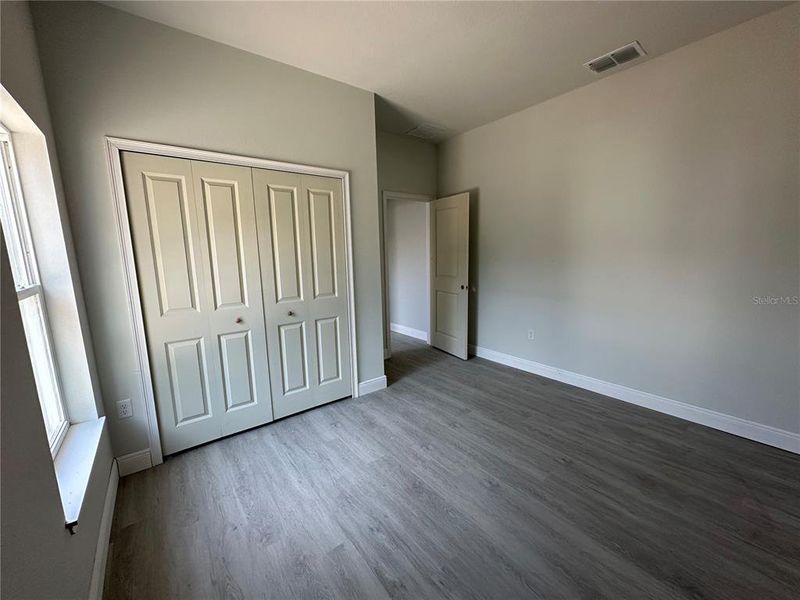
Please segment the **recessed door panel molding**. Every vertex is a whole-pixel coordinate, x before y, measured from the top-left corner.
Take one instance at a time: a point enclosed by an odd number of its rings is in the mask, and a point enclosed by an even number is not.
[[[201,177],[203,206],[205,210],[215,308],[247,305],[247,299],[245,283],[246,272],[242,239],[241,205],[238,182],[234,181]]]
[[[175,425],[179,427],[192,421],[212,416],[209,400],[209,387],[205,349],[201,338],[171,342],[166,344],[167,361],[169,370],[169,378],[172,391]]]
[[[334,197],[332,192],[324,190],[307,189],[308,196],[310,223],[310,230],[313,283],[314,298],[335,296],[337,292],[335,232],[334,223]]]
[[[280,353],[283,394],[289,394],[308,389],[308,361],[305,325],[303,322],[280,325],[278,329],[280,340]]]
[[[435,303],[436,317],[435,322],[436,326],[434,330],[437,334],[444,335],[453,339],[457,339],[459,334],[458,306],[459,298],[459,294],[439,290],[436,292]]]
[[[467,360],[468,328],[469,271],[469,193],[462,193],[456,195],[435,200],[430,204],[431,252],[431,300],[430,304],[431,316],[431,342],[433,346]]]
[[[339,317],[335,316],[316,320],[317,360],[318,370],[318,385],[324,385],[341,379],[342,374],[341,365],[341,347],[339,329]]]
[[[434,255],[435,259],[435,277],[459,277],[459,232],[460,216],[459,207],[453,206],[447,206],[442,208],[434,207],[435,214],[433,219],[436,229],[435,236],[436,242]]]
[[[249,330],[219,335],[219,349],[222,366],[222,375],[226,410],[236,410],[248,405],[255,404],[257,396],[256,383],[254,378],[255,366],[253,362],[252,342]]]
[[[185,176],[145,172],[143,176],[152,252],[156,268],[158,294],[162,315],[166,315],[171,311],[186,309],[198,310],[196,275],[194,251],[191,235],[193,220],[190,216],[193,207],[189,206]]]
[[[291,302],[303,299],[303,293],[302,268],[299,243],[299,222],[297,192],[296,187],[277,186],[269,185],[268,190],[269,198],[270,224],[273,246],[272,251],[274,275],[276,286],[276,302]]]

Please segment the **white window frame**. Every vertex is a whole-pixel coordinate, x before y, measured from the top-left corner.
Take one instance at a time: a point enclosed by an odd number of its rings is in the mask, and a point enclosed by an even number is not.
[[[44,375],[34,368],[34,374],[37,379],[37,391],[44,421],[47,429],[47,413],[54,417],[57,425],[47,433],[51,455],[55,457],[65,437],[70,425],[65,406],[60,376],[54,354],[48,314],[38,268],[15,156],[11,136],[7,128],[0,123],[0,166],[3,171],[0,175],[0,216],[18,298],[20,304],[33,297],[38,297],[40,319],[35,323],[24,322],[31,317],[26,315],[27,311],[21,310],[27,338],[34,326],[40,327],[44,337],[40,342],[44,347],[45,356],[32,360],[49,372],[45,374],[49,379],[46,387],[52,391],[44,394],[45,383],[39,379]]]

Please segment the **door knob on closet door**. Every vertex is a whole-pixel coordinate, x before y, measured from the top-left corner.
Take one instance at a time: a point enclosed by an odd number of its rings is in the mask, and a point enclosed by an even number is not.
[[[243,322],[243,318],[242,317],[238,317],[235,319],[235,323],[240,324]]]
[[[288,316],[293,317],[291,316],[295,316],[295,312],[291,310],[288,311]]]

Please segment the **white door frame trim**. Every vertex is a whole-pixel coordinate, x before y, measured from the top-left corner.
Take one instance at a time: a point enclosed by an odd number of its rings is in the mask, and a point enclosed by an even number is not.
[[[384,359],[391,358],[391,328],[389,312],[388,281],[388,273],[386,257],[386,216],[388,201],[393,200],[403,200],[430,203],[435,196],[385,190],[382,193],[381,216],[381,251],[382,285],[384,344]],[[431,244],[430,221],[430,208],[426,212],[426,279],[428,288],[427,292],[428,302],[430,306]],[[428,306],[427,344],[431,344],[431,331],[430,310]]]
[[[355,307],[350,188],[350,175],[348,171],[203,150],[115,137],[105,136],[106,151],[117,225],[117,237],[123,261],[130,322],[134,336],[139,378],[147,414],[149,448],[153,467],[163,462],[163,457],[143,317],[127,204],[122,173],[121,152],[127,151],[193,160],[219,163],[341,179],[343,188],[345,243],[349,328],[352,377],[352,396],[357,397],[359,393]]]

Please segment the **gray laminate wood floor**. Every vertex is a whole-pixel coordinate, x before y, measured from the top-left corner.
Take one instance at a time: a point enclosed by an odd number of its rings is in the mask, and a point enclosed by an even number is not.
[[[390,388],[361,398],[345,400],[171,457],[159,467],[127,477],[120,482],[106,581],[106,599],[210,598],[450,598],[610,598],[615,600],[652,598],[787,599],[800,597],[800,457],[479,359],[463,362],[406,337],[394,336],[394,357],[386,363]]]

